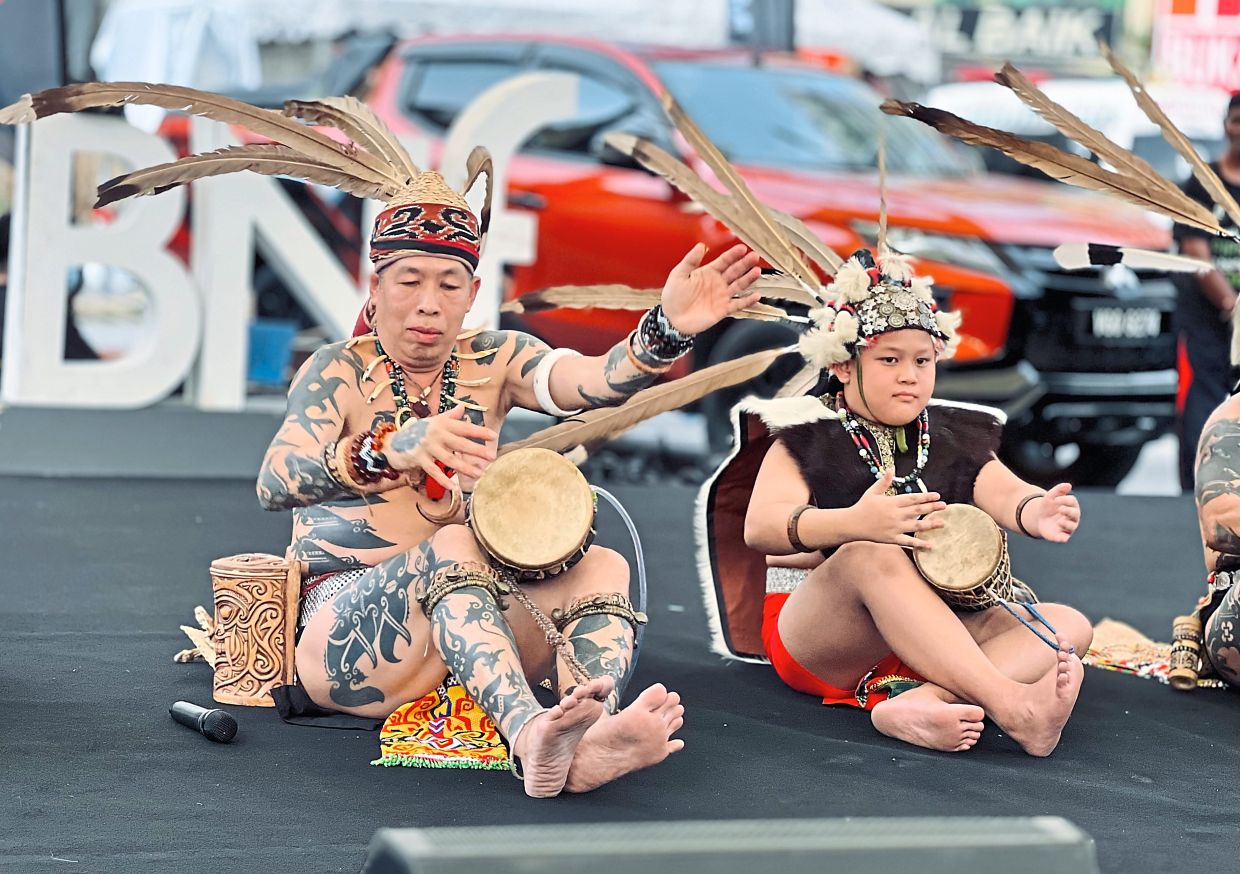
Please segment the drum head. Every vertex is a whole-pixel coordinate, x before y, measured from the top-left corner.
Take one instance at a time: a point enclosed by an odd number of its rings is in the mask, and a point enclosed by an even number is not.
[[[931,543],[933,547],[930,551],[919,550],[914,552],[914,561],[921,573],[932,583],[941,589],[962,591],[974,588],[988,581],[999,566],[1003,549],[1002,532],[990,516],[980,509],[966,504],[952,504],[943,510],[928,514],[926,518],[942,518],[945,522],[944,527],[919,533],[918,537]]]
[[[574,464],[552,450],[528,448],[503,455],[490,465],[476,485],[471,501],[470,523],[482,546],[497,559],[515,568],[537,570],[553,566],[567,559],[584,544],[592,529],[595,515],[593,494],[585,478]]]

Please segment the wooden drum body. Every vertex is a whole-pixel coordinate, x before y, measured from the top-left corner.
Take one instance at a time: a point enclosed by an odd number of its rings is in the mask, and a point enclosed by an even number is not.
[[[298,563],[268,554],[242,554],[215,560],[210,567],[214,596],[215,624],[211,639],[216,653],[213,696],[218,703],[254,706],[275,706],[269,692],[276,686],[292,683],[294,674],[294,652],[300,578]]]
[[[482,549],[521,580],[539,580],[565,571],[582,558],[594,540],[596,507],[595,496],[585,478],[574,464],[556,452],[538,448],[525,448],[503,455],[490,465],[476,485],[467,509],[467,520]]]
[[[1006,534],[984,511],[968,504],[952,504],[943,510],[928,514],[926,518],[942,518],[946,523],[943,527],[922,532],[918,536],[932,544],[934,549],[913,551],[913,560],[919,571],[953,609],[963,611],[979,611],[995,605],[1001,600],[1020,600],[1011,573]]]

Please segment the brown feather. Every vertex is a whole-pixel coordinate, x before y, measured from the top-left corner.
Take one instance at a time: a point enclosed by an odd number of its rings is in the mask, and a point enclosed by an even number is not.
[[[636,311],[644,311],[658,304],[662,294],[661,289],[639,289],[617,284],[588,286],[557,286],[528,293],[501,305],[500,311],[514,313],[536,313],[556,309],[602,309]],[[729,315],[729,317],[764,321],[799,320],[781,308],[757,303]]]
[[[267,137],[299,151],[308,158],[337,168],[367,182],[398,184],[396,174],[381,159],[366,152],[344,146],[317,130],[272,110],[258,108],[234,99],[186,87],[136,82],[73,84],[28,95],[0,112],[0,119],[8,123],[26,122],[60,113],[132,104],[157,106],[169,110],[204,116],[220,122],[242,126],[256,134]]]
[[[129,197],[161,193],[168,189],[200,179],[236,172],[249,171],[272,176],[287,176],[334,187],[360,197],[379,197],[384,188],[381,184],[364,182],[334,167],[308,160],[300,153],[285,145],[260,145],[227,147],[216,151],[186,157],[176,161],[143,169],[111,179],[99,186],[95,209]]]
[[[616,438],[641,422],[662,413],[685,406],[714,391],[746,382],[761,374],[781,355],[797,351],[793,347],[763,351],[712,366],[684,378],[657,385],[637,393],[621,406],[590,410],[534,434],[527,438],[501,447],[500,455],[522,448],[535,447],[561,452],[583,445],[594,445]]]
[[[1083,157],[1067,153],[1048,144],[1030,140],[970,122],[951,113],[913,103],[889,99],[882,104],[881,109],[888,114],[913,118],[968,144],[995,148],[1021,163],[1035,168],[1053,178],[1068,184],[1114,195],[1150,211],[1166,215],[1178,222],[1221,235],[1225,233],[1208,208],[1177,191],[1178,196],[1161,189],[1153,189],[1139,180],[1107,170]]]
[[[1189,164],[1194,175],[1218,205],[1223,208],[1233,223],[1240,226],[1240,206],[1208,164],[1200,156],[1191,142],[1174,124],[1148,93],[1143,84],[1129,68],[1117,58],[1105,41],[1100,41],[1100,48],[1113,70],[1124,79],[1138,104],[1147,117],[1159,127],[1164,137]]]
[[[822,372],[820,368],[811,363],[807,363],[776,393],[775,398],[799,397],[806,394],[819,382]]]
[[[772,247],[770,236],[758,233],[752,222],[743,217],[735,200],[711,187],[686,165],[656,145],[628,134],[612,133],[605,137],[609,145],[624,154],[631,156],[645,167],[660,176],[706,209],[708,213],[728,227],[736,236],[772,265],[778,267],[781,259],[778,249]]]
[[[781,300],[802,305],[810,309],[822,306],[825,302],[821,297],[806,290],[799,281],[781,274],[762,274],[748,290],[760,292],[765,299]]]
[[[783,234],[765,206],[753,194],[744,180],[722,153],[679,105],[668,91],[663,91],[660,97],[664,110],[677,128],[724,185],[734,194],[741,218],[751,225],[751,234],[766,241],[766,249],[778,257],[772,265],[804,282],[808,288],[818,287],[817,279]]]
[[[816,236],[803,221],[786,212],[770,208],[769,212],[788,236],[791,243],[800,249],[821,269],[826,276],[832,276],[843,265],[843,259],[820,240]]]
[[[1109,163],[1118,172],[1132,174],[1154,187],[1174,187],[1146,161],[1113,141],[1050,98],[1022,74],[1020,70],[1008,62],[995,76],[996,82],[1010,89],[1028,106],[1068,138],[1075,141],[1088,149],[1100,159]]]
[[[480,251],[485,243],[490,224],[493,194],[494,168],[491,154],[485,147],[476,146],[471,150],[466,163],[467,178],[462,190],[463,195],[467,194],[481,175],[485,175],[484,203],[479,213],[480,239]]]
[[[419,174],[419,169],[388,127],[369,106],[352,96],[324,98],[312,101],[290,100],[285,102],[283,111],[286,116],[333,127],[345,134],[353,142],[397,169],[402,182],[409,182]]]

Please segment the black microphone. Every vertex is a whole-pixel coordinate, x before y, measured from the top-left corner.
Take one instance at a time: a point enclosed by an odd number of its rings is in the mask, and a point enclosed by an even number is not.
[[[198,731],[210,740],[221,743],[232,742],[239,727],[234,717],[220,709],[207,709],[185,701],[176,701],[169,709],[170,716],[179,723]]]

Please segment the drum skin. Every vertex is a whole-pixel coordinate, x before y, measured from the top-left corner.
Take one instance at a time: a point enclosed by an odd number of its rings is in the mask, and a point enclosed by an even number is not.
[[[469,523],[483,548],[500,562],[518,571],[535,572],[560,570],[581,556],[592,538],[595,515],[594,496],[587,481],[575,465],[556,452],[538,448],[527,448],[503,455],[490,465],[476,485],[470,502]]]
[[[965,592],[990,583],[1000,569],[1006,551],[1002,532],[990,516],[980,509],[966,504],[951,504],[947,508],[927,515],[927,519],[942,518],[946,523],[943,527],[919,533],[918,537],[932,544],[932,550],[916,550],[913,554],[914,561],[922,575],[936,587],[947,592]]]

